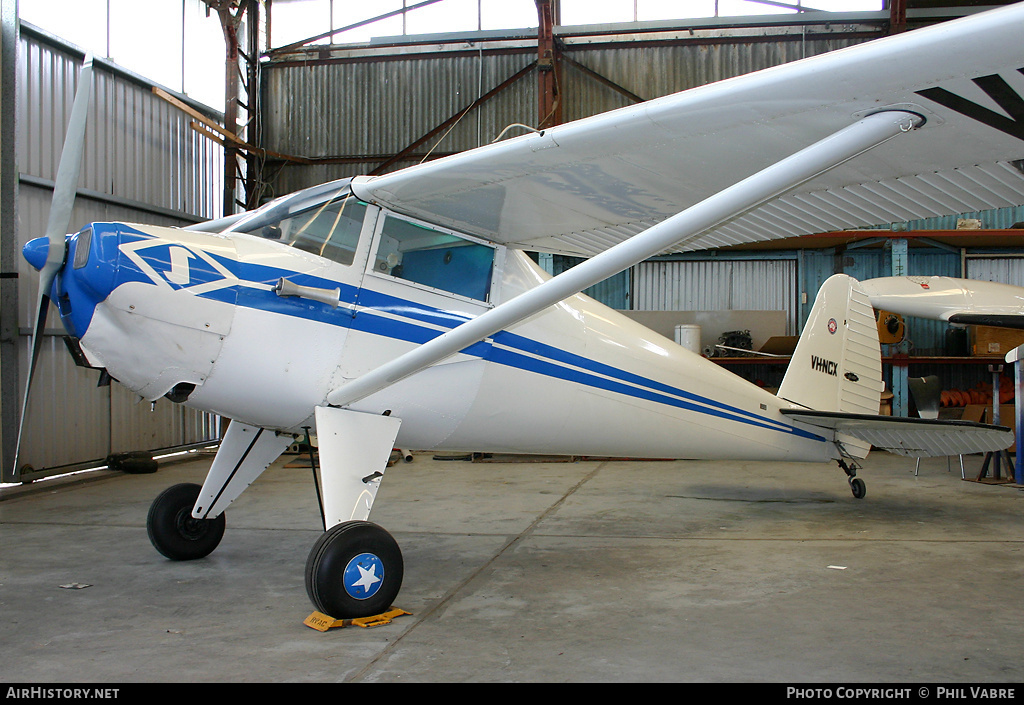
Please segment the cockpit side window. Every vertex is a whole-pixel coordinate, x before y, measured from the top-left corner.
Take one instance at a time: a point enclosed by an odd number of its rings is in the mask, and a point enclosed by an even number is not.
[[[281,222],[282,238],[291,246],[332,260],[347,265],[352,264],[367,206],[351,197],[342,201],[327,204],[311,212],[302,213]]]
[[[485,302],[489,299],[495,249],[488,245],[471,241],[447,232],[437,230],[400,218],[388,215],[383,225],[375,263],[376,271],[398,278]]]
[[[279,241],[296,248],[347,265],[352,265],[367,207],[365,203],[359,201],[346,190],[325,201],[315,202],[306,207],[296,200],[283,199],[279,205],[256,212],[253,217],[238,224],[233,230]]]

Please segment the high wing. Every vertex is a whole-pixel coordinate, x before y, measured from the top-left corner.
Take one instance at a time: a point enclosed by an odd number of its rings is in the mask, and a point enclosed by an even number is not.
[[[640,261],[656,255],[934,215],[1024,204],[1024,61],[1016,40],[1024,24],[1024,2],[1013,6],[719,83],[381,176],[352,179],[354,195],[402,213],[518,247],[593,256],[589,260],[333,390],[327,397],[329,405],[346,407]]]
[[[926,119],[922,128],[882,150],[874,150],[801,185],[783,196],[662,251],[671,253],[1017,205],[1024,202],[1024,55],[1020,48],[1024,4],[1018,4],[720,82],[380,176],[356,179],[352,188],[358,197],[407,214],[519,248],[587,256],[595,255],[881,108],[907,110]]]
[[[864,415],[794,409],[781,412],[812,426],[834,430],[839,433],[853,437],[871,444],[874,448],[909,457],[934,457],[987,451],[993,448],[1007,447],[1013,442],[1014,432],[1009,428],[956,420],[944,420]]]

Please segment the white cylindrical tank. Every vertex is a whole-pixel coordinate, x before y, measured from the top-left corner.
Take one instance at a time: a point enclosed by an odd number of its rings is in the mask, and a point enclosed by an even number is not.
[[[701,354],[701,326],[694,324],[682,324],[675,326],[675,342],[680,345],[697,354]]]

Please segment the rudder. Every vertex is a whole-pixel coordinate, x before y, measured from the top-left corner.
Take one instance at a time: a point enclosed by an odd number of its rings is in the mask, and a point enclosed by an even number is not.
[[[837,274],[826,280],[821,286],[778,393],[779,397],[799,406],[813,410],[878,415],[882,387],[880,343],[873,308],[867,295],[857,280],[843,274]]]

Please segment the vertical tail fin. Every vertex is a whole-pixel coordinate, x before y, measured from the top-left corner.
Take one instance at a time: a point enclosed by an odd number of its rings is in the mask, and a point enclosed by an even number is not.
[[[880,346],[873,309],[866,293],[858,281],[846,275],[838,274],[827,279],[820,289],[777,396],[793,403],[813,410],[878,415],[882,387]]]
[[[881,388],[881,355],[877,326],[870,301],[861,283],[845,275],[833,275],[822,285],[777,396],[805,409],[782,409],[783,414],[812,426],[834,432],[834,440],[841,455],[847,458],[864,458],[873,447],[909,457],[928,457],[1000,450],[1013,442],[1012,429],[960,421],[913,419],[878,415]]]

